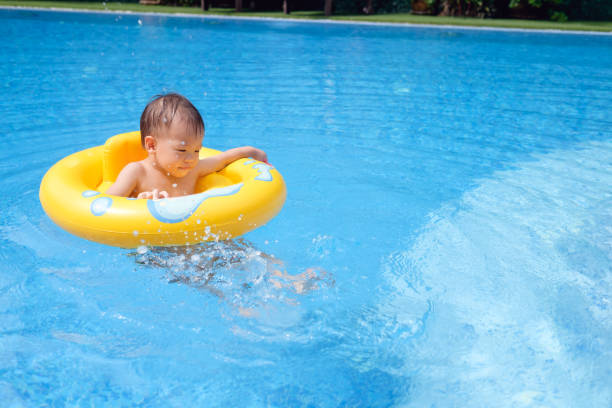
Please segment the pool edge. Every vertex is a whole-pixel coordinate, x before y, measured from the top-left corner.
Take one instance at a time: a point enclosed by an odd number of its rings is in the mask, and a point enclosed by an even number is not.
[[[443,30],[448,29],[511,32],[581,35],[589,35],[612,36],[612,31],[563,30],[557,29],[547,29],[525,28],[468,26],[458,25],[432,24],[399,23],[385,22],[376,22],[345,20],[298,19],[275,17],[237,16],[209,15],[182,13],[149,12],[141,11],[119,10],[99,10],[72,8],[50,7],[38,7],[12,6],[0,5],[0,10],[4,9],[9,10],[28,10],[58,12],[90,13],[99,14],[142,15],[155,15],[171,17],[181,17],[203,19],[236,20],[274,21],[300,23],[319,24],[337,24],[375,26],[393,27],[412,28],[431,28]]]

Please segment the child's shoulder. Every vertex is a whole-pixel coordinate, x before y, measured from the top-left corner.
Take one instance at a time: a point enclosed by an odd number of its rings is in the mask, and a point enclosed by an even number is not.
[[[142,161],[137,161],[128,163],[122,170],[128,172],[132,173],[136,173],[136,172],[140,173],[145,171],[145,160],[140,160]]]
[[[133,193],[134,189],[137,189],[141,179],[145,173],[143,163],[139,162],[131,162],[126,165],[119,173],[114,183],[110,186],[106,192],[107,194],[121,196],[129,196]]]
[[[146,172],[144,160],[141,161],[131,162],[124,166],[120,173],[120,176],[124,177],[137,179],[143,176]]]

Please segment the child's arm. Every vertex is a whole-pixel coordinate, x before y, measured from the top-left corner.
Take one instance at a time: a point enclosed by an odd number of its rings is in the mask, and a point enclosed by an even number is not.
[[[221,170],[231,163],[239,159],[250,157],[263,162],[267,162],[267,156],[265,152],[259,149],[249,146],[243,146],[245,147],[234,148],[213,156],[200,160],[197,166],[197,171],[201,176]]]
[[[106,194],[126,197],[130,196],[136,187],[138,180],[145,175],[143,175],[143,169],[141,164],[137,162],[132,162],[124,167],[119,174],[115,182],[106,192]],[[139,199],[155,199],[168,198],[169,194],[165,191],[159,191],[156,189],[150,192],[140,192],[137,197]]]
[[[122,169],[113,185],[106,190],[106,194],[125,197],[129,197],[135,188],[138,180],[142,173],[142,167],[140,163],[136,162],[133,162],[128,164]]]

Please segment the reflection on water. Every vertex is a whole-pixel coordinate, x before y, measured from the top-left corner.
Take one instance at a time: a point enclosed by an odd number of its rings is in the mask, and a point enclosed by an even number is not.
[[[517,163],[516,169],[499,172],[481,181],[478,187],[465,193],[459,201],[433,212],[410,249],[391,253],[383,263],[382,272],[390,287],[379,304],[378,314],[397,324],[394,330],[401,334],[390,341],[404,359],[403,373],[419,372],[408,407],[428,406],[431,400],[444,400],[451,406],[610,406],[610,355],[612,336],[610,297],[612,286],[610,238],[612,215],[612,168],[602,169],[599,163],[612,163],[612,142],[590,142],[571,149],[534,156],[531,162]],[[448,394],[448,383],[459,389],[460,393]]]

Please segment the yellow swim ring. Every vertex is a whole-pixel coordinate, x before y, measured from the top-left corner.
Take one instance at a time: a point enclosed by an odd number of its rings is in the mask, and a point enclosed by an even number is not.
[[[191,245],[206,241],[227,239],[241,235],[266,223],[280,211],[286,198],[286,187],[281,174],[270,165],[251,159],[241,159],[229,165],[221,171],[203,177],[199,180],[194,195],[157,200],[134,199],[103,194],[113,183],[121,170],[127,163],[144,159],[147,154],[140,144],[140,131],[117,135],[109,138],[103,146],[98,146],[75,153],[59,161],[48,170],[41,183],[39,197],[44,210],[56,224],[75,235],[104,244],[128,248],[144,245],[153,246]],[[200,158],[220,153],[214,149],[201,148]]]

